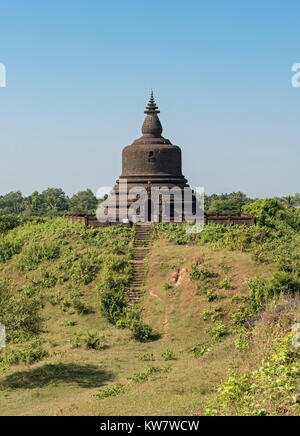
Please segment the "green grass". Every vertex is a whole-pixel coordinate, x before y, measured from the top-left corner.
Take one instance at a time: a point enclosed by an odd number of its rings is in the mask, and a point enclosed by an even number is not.
[[[299,415],[300,409],[295,397],[299,375],[295,368],[295,355],[291,356],[287,337],[293,324],[300,319],[300,308],[276,315],[269,315],[250,333],[235,322],[235,314],[252,307],[251,302],[259,303],[258,311],[272,309],[274,305],[290,300],[289,292],[277,292],[278,287],[297,291],[297,279],[292,272],[298,256],[292,255],[290,271],[284,271],[294,277],[292,283],[285,277],[275,275],[288,260],[286,253],[282,264],[273,258],[274,253],[268,253],[268,260],[255,256],[257,246],[250,237],[251,249],[233,250],[223,238],[230,230],[207,228],[204,238],[179,244],[169,237],[172,226],[160,228],[160,235],[154,242],[149,259],[149,272],[140,311],[143,321],[152,328],[155,337],[144,342],[136,340],[131,329],[127,328],[132,315],[126,313],[126,321],[111,323],[101,309],[99,289],[109,282],[112,289],[123,291],[131,276],[130,260],[133,230],[116,227],[86,230],[79,224],[58,219],[22,225],[0,235],[0,256],[2,260],[0,276],[0,295],[12,295],[9,303],[13,309],[16,303],[25,299],[22,311],[25,315],[34,309],[41,321],[37,317],[33,326],[21,318],[6,350],[0,352],[0,410],[1,415],[165,415],[244,414]],[[273,383],[269,388],[267,401],[263,399],[263,387],[268,385],[267,362],[271,364]],[[277,370],[278,361],[274,362],[274,341],[279,341],[277,356],[286,356],[287,360],[281,359],[282,371]],[[18,247],[1,257],[1,248],[7,253],[7,245],[18,242]],[[227,395],[236,384],[240,390],[233,399]],[[249,389],[249,380],[262,386],[261,390]],[[171,281],[175,271],[181,278],[179,285]],[[42,256],[27,248],[41,246]],[[250,285],[257,276],[262,277],[259,285]],[[44,247],[60,247],[57,251],[45,251]],[[181,228],[177,226],[181,242],[184,242]],[[34,268],[26,268],[25,257]],[[240,230],[233,228],[231,232],[240,234]],[[252,236],[261,230],[250,230]],[[264,244],[271,244],[272,236]],[[251,400],[245,407],[249,395]]]

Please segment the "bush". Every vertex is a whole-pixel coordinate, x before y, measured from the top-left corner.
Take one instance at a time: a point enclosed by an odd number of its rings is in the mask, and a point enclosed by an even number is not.
[[[122,384],[118,383],[110,387],[100,389],[96,395],[95,396],[96,398],[101,399],[122,394],[126,392],[126,387]]]
[[[228,326],[225,325],[219,321],[217,321],[215,325],[216,326],[212,328],[212,333],[215,340],[219,340],[223,337],[229,334],[229,330]]]
[[[152,336],[152,328],[148,325],[141,320],[143,319],[134,319],[129,326],[132,333],[133,338],[139,341],[144,342],[151,340]]]
[[[166,361],[172,360],[176,360],[176,358],[174,352],[168,349],[163,353],[162,354],[162,358]]]
[[[208,302],[210,302],[214,301],[217,297],[215,293],[214,294],[214,290],[207,290],[206,294],[206,298]]]
[[[89,313],[90,310],[89,309],[83,301],[79,298],[73,298],[71,303],[76,312],[80,315],[84,315]]]
[[[30,271],[36,269],[40,263],[46,260],[53,260],[59,258],[60,254],[60,244],[57,242],[41,242],[39,243],[32,243],[27,246],[23,251],[16,265],[17,265],[18,269],[22,271]]]
[[[6,332],[8,341],[17,341],[20,336],[24,337],[29,337],[38,333],[41,327],[40,306],[40,300],[34,296],[30,298],[24,294],[22,294],[15,296],[12,293],[12,282],[7,279],[0,278],[0,322],[6,326]]]
[[[243,331],[239,333],[237,338],[235,342],[235,346],[238,351],[244,352],[248,351],[249,347],[249,341],[247,336],[245,332]]]
[[[70,263],[70,275],[72,282],[78,285],[82,284],[87,285],[93,281],[97,274],[99,270],[100,266],[100,260],[99,256],[96,252],[92,251],[86,251],[78,255],[78,260],[72,259]]]
[[[81,336],[81,339],[86,349],[90,349],[99,350],[102,348],[103,348],[103,344],[100,340],[99,334],[96,332],[89,331],[87,332]]]
[[[229,416],[227,415],[242,416],[252,416],[279,415],[283,404],[287,415],[299,415],[299,407],[296,396],[300,366],[299,362],[300,350],[292,347],[291,342],[292,334],[289,334],[284,337],[274,340],[272,348],[268,355],[264,358],[256,369],[244,373],[235,371],[230,373],[227,379],[220,385],[217,395],[215,399],[206,410],[206,415]]]
[[[15,365],[23,363],[26,365],[30,365],[34,363],[43,359],[44,358],[49,356],[49,353],[45,350],[43,350],[39,339],[33,339],[28,342],[24,345],[17,345],[6,347],[0,355],[0,361],[5,364],[11,365]]]
[[[21,250],[24,242],[23,239],[19,238],[14,238],[11,234],[4,236],[0,236],[0,262],[4,263],[9,260],[15,255],[19,253],[20,253]]]
[[[138,360],[145,361],[155,361],[155,359],[153,353],[144,353],[146,354],[141,354],[138,356]]]
[[[152,375],[161,371],[161,368],[150,365],[144,372],[134,373],[133,377],[131,378],[133,382],[137,383],[141,383],[147,381],[150,377]]]
[[[19,218],[13,215],[4,215],[0,216],[0,234],[6,233],[21,224],[21,222]]]
[[[252,215],[256,218],[258,224],[263,225],[261,226],[267,225],[274,226],[273,221],[276,216],[278,212],[282,207],[277,199],[270,198],[260,199],[253,202],[247,204],[243,206],[243,212],[248,213]]]
[[[206,344],[200,346],[196,346],[192,348],[191,347],[191,352],[193,352],[195,358],[202,356],[210,350],[210,346]]]
[[[251,309],[256,313],[264,309],[267,302],[282,295],[287,294],[294,294],[300,291],[300,280],[289,273],[280,271],[273,274],[273,275],[270,279],[266,279],[259,277],[254,278],[248,282],[248,286],[250,290],[249,299]]]

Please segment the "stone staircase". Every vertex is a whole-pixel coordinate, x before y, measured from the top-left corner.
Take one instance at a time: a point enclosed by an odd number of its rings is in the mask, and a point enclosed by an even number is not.
[[[132,280],[127,294],[129,302],[128,301],[128,306],[139,303],[140,298],[143,294],[143,289],[145,282],[147,270],[147,261],[146,259],[150,249],[151,240],[152,232],[152,227],[151,223],[137,223],[136,225],[134,242],[133,249],[133,258],[132,262],[134,271],[133,279]]]

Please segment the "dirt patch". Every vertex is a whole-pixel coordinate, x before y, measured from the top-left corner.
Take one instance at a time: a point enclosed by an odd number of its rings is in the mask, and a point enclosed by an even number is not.
[[[180,270],[174,271],[171,277],[170,282],[171,284],[175,286],[179,286],[187,275],[187,269],[185,268],[181,268]]]
[[[163,300],[155,293],[151,290],[150,291],[150,296],[151,296],[160,300],[161,301]]]

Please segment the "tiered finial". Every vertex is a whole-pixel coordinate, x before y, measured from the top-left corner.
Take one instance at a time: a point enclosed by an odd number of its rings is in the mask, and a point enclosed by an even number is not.
[[[160,110],[159,112],[158,107],[155,102],[153,94],[153,90],[151,89],[150,99],[148,104],[144,113],[147,114],[156,114],[160,113]]]

